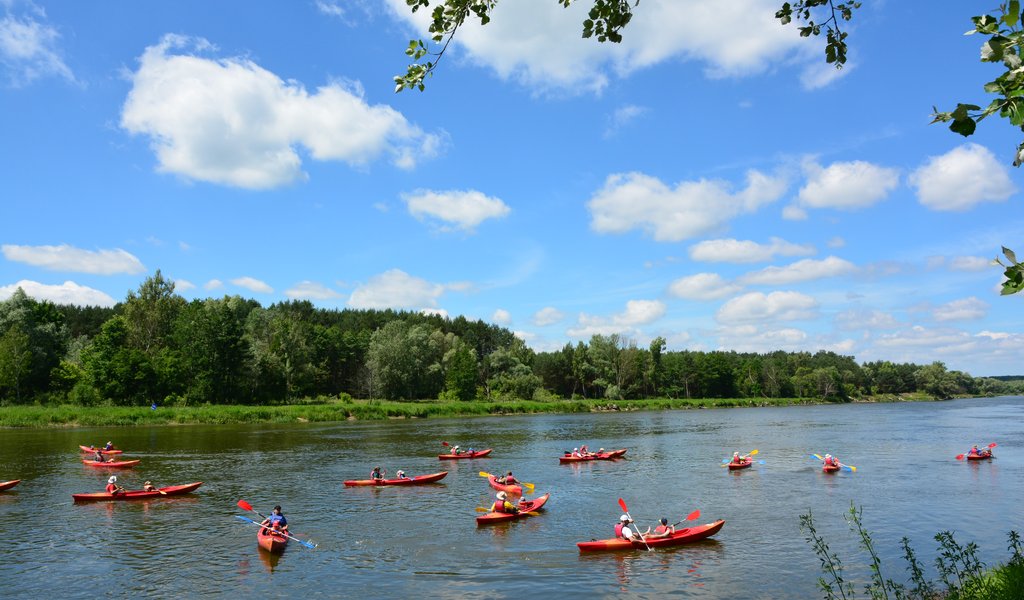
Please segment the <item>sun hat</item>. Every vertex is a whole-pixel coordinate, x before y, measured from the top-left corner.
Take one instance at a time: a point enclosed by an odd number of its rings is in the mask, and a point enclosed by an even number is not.
[[[113,475],[108,478],[108,483],[114,483],[117,481],[117,477]]]
[[[496,498],[500,500],[505,500],[507,496],[508,495],[504,492],[499,492],[496,494]]]
[[[630,520],[628,515],[623,514],[623,515],[620,516],[620,521],[624,522],[629,522],[629,520]]]

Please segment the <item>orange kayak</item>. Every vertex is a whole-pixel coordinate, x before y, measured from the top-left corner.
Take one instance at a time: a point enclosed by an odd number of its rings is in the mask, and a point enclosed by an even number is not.
[[[343,482],[345,486],[380,486],[403,485],[414,485],[432,483],[444,478],[449,473],[446,471],[436,473],[401,479],[385,479],[347,480]]]
[[[517,506],[520,512],[514,513],[490,512],[476,518],[478,526],[510,521],[534,515],[530,514],[540,509],[545,505],[550,496],[550,492],[543,495],[528,501],[521,501]]]
[[[0,491],[2,491],[10,489],[17,485],[22,480],[10,480],[12,481],[0,482]]]
[[[437,456],[441,460],[466,459],[470,459],[484,457],[490,454],[493,449],[488,449],[471,452],[465,452],[458,454],[442,454]]]
[[[267,528],[261,527],[257,532],[257,538],[259,547],[271,553],[279,553],[283,552],[288,542],[288,538],[280,534],[276,534]]]
[[[196,482],[189,484],[159,488],[157,491],[150,491],[136,490],[112,495],[106,491],[102,492],[92,493],[72,494],[74,502],[103,501],[110,501],[133,500],[155,498],[185,494],[193,491],[200,486],[203,482]]]
[[[638,539],[634,541],[617,538],[590,541],[577,543],[580,552],[608,551],[646,549],[648,546],[652,548],[677,546],[705,539],[717,533],[724,525],[725,520],[719,520],[712,523],[676,530],[676,532],[665,538],[646,538],[646,545]]]
[[[103,462],[85,459],[82,460],[83,464],[94,467],[107,468],[125,468],[132,467],[138,464],[140,461],[139,459],[122,461],[107,462]]]

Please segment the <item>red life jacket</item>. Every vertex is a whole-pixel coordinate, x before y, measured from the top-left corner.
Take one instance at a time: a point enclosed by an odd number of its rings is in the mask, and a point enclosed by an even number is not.
[[[669,530],[669,527],[664,525],[660,525],[655,528],[655,533],[659,534],[663,534]]]
[[[493,503],[492,508],[492,512],[506,513],[504,505],[504,501],[497,500]]]
[[[616,538],[627,539],[623,536],[623,532],[624,524],[620,522],[616,525],[614,529]]]
[[[506,476],[503,483],[507,485],[512,485],[516,483],[516,481],[514,477],[510,475]]]
[[[112,483],[108,483],[106,486],[106,492],[113,495],[117,491],[117,487],[116,484]]]

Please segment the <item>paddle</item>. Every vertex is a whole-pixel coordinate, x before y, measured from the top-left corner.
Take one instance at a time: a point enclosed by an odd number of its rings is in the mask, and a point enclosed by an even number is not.
[[[964,459],[965,455],[966,454],[960,454],[955,457],[956,460],[960,461]],[[998,444],[993,442],[986,447],[990,449],[993,448],[997,446],[997,445]]]
[[[534,484],[527,482],[517,482],[527,489],[529,493],[533,493],[535,486]],[[479,474],[480,477],[492,477],[493,475],[489,473],[481,471]]]
[[[634,522],[628,510],[628,508],[625,502],[622,498],[618,498],[618,503],[619,505],[625,513],[630,522]],[[641,540],[644,544],[648,551],[652,550],[648,544],[644,536],[640,531],[638,525],[635,529]],[[623,525],[628,527],[628,524]]]
[[[317,548],[317,544],[313,544],[288,534],[282,531],[276,531],[275,533],[296,541],[308,548],[313,549]],[[237,515],[234,517],[259,527],[264,527],[264,526],[247,517]]]

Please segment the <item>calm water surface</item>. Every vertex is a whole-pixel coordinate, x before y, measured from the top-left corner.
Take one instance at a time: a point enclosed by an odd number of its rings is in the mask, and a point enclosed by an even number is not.
[[[4,597],[173,596],[196,597],[379,597],[498,598],[567,597],[817,598],[818,561],[800,532],[798,516],[811,507],[819,528],[855,577],[865,577],[864,560],[843,518],[852,501],[863,508],[865,522],[884,558],[885,577],[905,578],[899,539],[909,536],[923,561],[933,562],[936,531],[952,529],[961,541],[976,541],[985,562],[1005,561],[1008,530],[1024,531],[1024,399],[1015,397],[951,402],[506,417],[366,423],[0,431],[0,480],[24,479],[15,490],[0,493],[0,558],[5,568]],[[702,523],[725,518],[724,530],[707,542],[660,551],[579,555],[574,542],[611,536],[621,496],[639,523],[650,524],[663,515],[675,521],[699,508]],[[204,481],[195,495],[151,501],[73,505],[70,493],[102,490],[108,473],[81,465],[77,444],[105,443],[109,438],[142,463],[118,474],[121,483],[135,490],[148,478],[159,486]],[[504,525],[477,529],[475,506],[488,506],[494,495],[478,472],[510,470],[552,496],[543,515]],[[254,528],[236,519],[239,498],[265,513],[282,503],[293,531],[320,544],[316,551],[292,544],[280,558],[258,550]],[[449,470],[440,484],[405,488],[343,488],[343,479],[364,478],[376,464],[415,475]],[[557,455],[583,442],[595,448],[628,448],[627,460],[559,466]],[[468,461],[438,461],[441,440],[494,450],[491,458]],[[998,442],[994,462],[958,463],[953,458],[974,443]],[[720,466],[723,457],[756,449],[767,464],[732,473]],[[824,476],[808,454],[829,452],[859,470]]]

